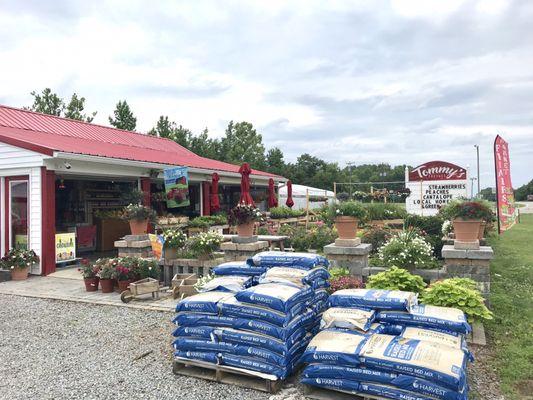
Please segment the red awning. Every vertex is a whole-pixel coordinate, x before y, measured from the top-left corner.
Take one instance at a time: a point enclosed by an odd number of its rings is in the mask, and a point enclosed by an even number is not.
[[[243,163],[238,172],[241,174],[241,193],[239,203],[242,204],[251,205],[255,206],[253,199],[250,193],[250,180],[249,176],[252,171],[248,163]]]
[[[289,179],[287,182],[287,196],[286,205],[291,208],[294,206],[294,202],[292,198],[292,183]]]
[[[275,185],[274,181],[271,177],[269,180],[268,193],[268,206],[269,208],[276,207],[278,206],[278,202],[275,191]]]
[[[210,207],[212,212],[216,212],[221,209],[220,208],[220,204],[218,194],[218,188],[219,176],[217,173],[213,173],[212,175],[211,192],[211,200]]]

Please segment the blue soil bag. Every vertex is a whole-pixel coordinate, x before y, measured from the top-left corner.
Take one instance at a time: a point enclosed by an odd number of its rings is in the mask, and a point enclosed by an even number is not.
[[[367,336],[353,331],[344,331],[333,329],[328,329],[320,332],[312,339],[303,355],[302,362],[307,363],[319,363],[335,365],[343,365],[352,366],[359,363],[359,354],[361,349],[365,343]]]
[[[216,340],[236,344],[246,345],[270,350],[282,356],[286,356],[291,353],[299,343],[308,343],[310,338],[305,339],[305,331],[302,329],[296,330],[287,340],[283,341],[264,335],[257,333],[247,332],[226,328],[222,328],[220,329],[214,329],[214,335]]]
[[[193,360],[197,360],[214,364],[219,364],[219,356],[215,353],[211,352],[189,351],[175,351],[174,356],[179,358]]]
[[[471,332],[471,328],[467,321],[464,313],[460,310],[454,308],[442,307],[427,305],[418,305],[411,308],[410,312],[381,311],[376,318],[381,322],[386,322],[386,323],[439,329],[466,334]]]
[[[383,370],[418,377],[438,385],[446,387],[458,392],[464,392],[466,385],[466,373],[467,355],[461,350],[445,346],[440,346],[430,342],[404,338],[388,335],[372,334],[358,354],[361,364],[368,368]]]
[[[326,282],[330,275],[326,268],[320,267],[309,270],[298,269],[291,267],[272,267],[265,272],[259,279],[259,283],[280,283],[300,287],[306,283],[316,289],[320,287],[326,287]]]
[[[221,276],[233,275],[236,276],[250,276],[252,277],[259,276],[265,272],[266,268],[259,266],[248,265],[245,261],[241,262],[235,261],[233,262],[227,262],[219,265],[213,269],[214,275]]]
[[[244,357],[239,355],[227,354],[221,354],[220,359],[220,364],[223,365],[231,366],[248,370],[255,371],[267,374],[272,375],[279,379],[285,379],[292,371],[292,367],[287,367],[279,366],[265,362],[261,360],[249,357]]]
[[[219,315],[210,315],[194,313],[182,313],[177,314],[172,321],[177,325],[183,327],[197,327],[201,326],[224,327],[233,327],[236,322],[236,318],[217,316]]]
[[[176,312],[189,312],[211,314],[217,315],[219,311],[217,303],[221,300],[228,298],[232,296],[232,294],[227,292],[209,292],[201,293],[188,297],[178,302],[176,306]]]
[[[291,360],[289,356],[282,356],[269,350],[248,346],[223,342],[217,342],[184,338],[178,338],[173,343],[174,349],[182,351],[197,351],[204,352],[225,353],[252,358],[260,359],[260,360],[274,365],[286,367]]]
[[[327,301],[329,297],[329,294],[327,290],[322,288],[320,289],[315,290],[315,294],[313,298],[313,301],[317,302],[322,301]]]
[[[333,365],[312,364],[307,366],[303,372],[303,376],[307,378],[332,378],[358,382],[369,382],[387,385],[421,395],[434,397],[440,400],[467,400],[467,392],[459,393],[452,390],[435,384],[429,381],[406,375],[385,372],[359,367],[349,367]]]
[[[329,262],[325,257],[310,253],[287,252],[271,251],[267,251],[265,252],[261,252],[248,259],[247,262],[250,265],[260,266],[269,268],[272,267],[291,267],[310,270],[317,267],[329,267]]]
[[[240,276],[231,275],[227,276],[223,276],[217,277],[206,283],[197,291],[201,292],[216,291],[229,292],[236,293],[249,287],[252,285],[252,277],[246,276]]]
[[[173,332],[173,337],[184,337],[202,339],[210,340],[214,336],[212,336],[215,329],[214,327],[204,326],[197,326],[192,327],[182,326],[178,326]]]
[[[417,295],[411,292],[395,291],[376,289],[343,289],[336,292],[329,296],[329,303],[330,307],[351,307],[369,309],[409,311],[411,307],[417,304]]]
[[[235,294],[235,298],[241,302],[253,304],[269,308],[286,313],[290,311],[296,305],[310,300],[314,294],[314,291],[308,286],[302,288],[298,288],[280,284],[271,283],[267,284],[262,284],[254,286]]]
[[[220,311],[220,315],[229,317],[242,318],[256,319],[274,324],[283,327],[287,326],[292,320],[304,310],[305,306],[303,303],[298,303],[286,313],[273,310],[269,308],[251,304],[239,302],[235,297],[231,297],[218,303]]]

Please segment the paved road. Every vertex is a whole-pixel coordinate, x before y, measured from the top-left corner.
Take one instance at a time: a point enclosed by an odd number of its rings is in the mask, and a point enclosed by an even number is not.
[[[518,202],[518,204],[522,204],[525,206],[519,208],[521,214],[533,214],[533,202],[529,201],[530,202],[525,201],[523,202]]]

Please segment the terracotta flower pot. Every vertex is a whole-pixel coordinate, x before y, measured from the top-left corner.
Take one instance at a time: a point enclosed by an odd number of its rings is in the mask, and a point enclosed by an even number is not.
[[[165,247],[164,250],[164,257],[165,261],[169,261],[172,260],[177,259],[178,249],[174,248],[169,248]]]
[[[484,238],[485,229],[486,225],[487,225],[485,221],[482,221],[480,225],[478,239],[481,240]]]
[[[92,278],[84,278],[84,282],[85,286],[87,292],[91,292],[99,290],[98,289],[99,283],[99,279],[98,277],[94,277]]]
[[[245,224],[241,224],[237,225],[237,230],[238,236],[245,237],[249,237],[253,236],[254,230],[254,222],[252,221]]]
[[[129,221],[131,233],[133,235],[142,235],[147,233],[148,227],[148,220],[131,220]]]
[[[345,216],[338,216],[335,220],[335,225],[338,233],[339,239],[355,239],[356,237],[358,225],[358,221],[355,217]]]
[[[17,281],[26,280],[28,276],[28,274],[29,268],[27,267],[25,268],[15,268],[11,270],[11,276],[12,280]]]
[[[113,292],[113,280],[111,279],[100,279],[100,283],[102,291],[102,293],[109,293]]]
[[[453,226],[455,235],[455,239],[462,242],[474,242],[478,239],[480,230],[481,220],[464,220],[459,218],[452,221]]]
[[[128,289],[129,284],[133,282],[132,280],[126,280],[124,281],[118,281],[118,287],[120,292],[122,292]]]

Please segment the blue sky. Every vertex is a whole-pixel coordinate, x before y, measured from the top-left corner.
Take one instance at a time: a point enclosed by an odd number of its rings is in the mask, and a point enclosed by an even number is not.
[[[475,168],[475,143],[481,146],[481,187],[493,186],[492,141],[498,132],[510,143],[513,182],[516,187],[533,178],[533,2],[489,0],[469,1],[450,0],[400,1],[152,1],[0,1],[0,103],[18,107],[31,104],[30,91],[50,87],[66,98],[74,91],[86,97],[88,111],[98,110],[95,122],[106,124],[118,100],[127,99],[138,119],[138,131],[149,131],[161,113],[196,132],[207,126],[212,136],[221,136],[229,120],[252,122],[263,136],[266,147],[280,146],[289,162],[304,152],[344,165],[350,161],[358,163],[380,162],[417,165],[435,158]]]

